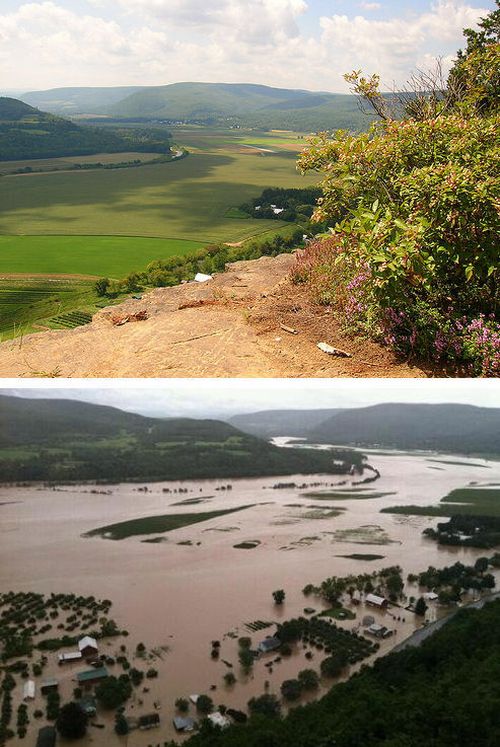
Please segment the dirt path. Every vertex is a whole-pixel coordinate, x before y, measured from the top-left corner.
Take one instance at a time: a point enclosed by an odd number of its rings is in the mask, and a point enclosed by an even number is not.
[[[172,288],[156,289],[139,300],[132,300],[97,313],[91,324],[69,331],[48,331],[0,344],[0,377],[54,376],[75,377],[421,377],[429,375],[421,369],[397,361],[390,352],[369,341],[347,339],[340,332],[333,316],[322,308],[310,303],[303,290],[289,283],[288,274],[294,259],[291,255],[234,263],[226,272],[203,284],[193,282]],[[351,352],[353,358],[334,358],[320,351],[315,345],[319,340]],[[124,317],[141,311],[147,311],[147,320],[113,326],[112,317]],[[296,335],[283,330],[281,324],[299,331]]]

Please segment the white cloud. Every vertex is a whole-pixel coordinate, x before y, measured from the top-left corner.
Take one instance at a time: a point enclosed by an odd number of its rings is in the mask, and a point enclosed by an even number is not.
[[[364,9],[369,11],[378,10],[382,7],[380,3],[376,2],[360,2],[360,7]]]
[[[438,0],[429,11],[407,17],[394,18],[389,20],[370,20],[360,15],[351,19],[345,15],[335,15],[331,17],[322,17],[320,22],[323,30],[322,45],[336,51],[331,56],[332,63],[337,64],[342,60],[349,70],[361,68],[367,73],[378,72],[387,85],[404,82],[410,72],[425,60],[431,64],[438,57],[443,56],[451,62],[453,55],[462,42],[462,28],[475,26],[480,17],[486,15],[487,10],[470,7],[459,0]],[[453,52],[448,51],[451,45]]]
[[[9,88],[40,88],[64,85],[92,85],[161,84],[184,80],[252,82],[320,90],[347,90],[341,74],[356,68],[379,73],[387,84],[404,80],[412,69],[442,55],[449,60],[462,43],[462,28],[473,25],[488,11],[471,7],[465,0],[438,0],[430,9],[417,13],[401,9],[399,16],[386,20],[371,19],[361,14],[354,17],[339,14],[312,18],[312,3],[299,0],[213,0],[204,3],[193,0],[88,0],[89,13],[78,12],[70,0],[43,0],[36,2],[21,3],[13,12],[0,14],[0,80]],[[317,29],[306,34],[300,30],[301,18],[308,15],[308,28],[315,24]]]

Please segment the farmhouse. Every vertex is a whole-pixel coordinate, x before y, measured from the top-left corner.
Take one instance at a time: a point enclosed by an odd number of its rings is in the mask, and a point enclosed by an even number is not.
[[[87,687],[89,687],[98,683],[104,679],[108,678],[108,672],[105,667],[101,667],[96,669],[82,671],[77,673],[77,678],[78,684]]]
[[[55,747],[56,741],[56,729],[52,726],[46,726],[39,729],[36,745],[36,747]]]
[[[94,658],[98,654],[98,650],[97,641],[93,638],[89,636],[86,636],[79,640],[78,645],[79,651],[82,657],[86,659],[90,658]]]
[[[281,645],[281,641],[277,637],[273,636],[269,636],[260,643],[258,647],[259,652],[263,653],[267,653],[278,649]]]
[[[41,693],[44,695],[50,692],[58,691],[59,684],[58,680],[54,678],[49,678],[42,681],[41,686]]]
[[[368,605],[374,606],[380,608],[385,608],[389,605],[389,601],[383,597],[373,594],[367,594],[365,600]]]
[[[77,652],[60,653],[58,656],[58,661],[59,665],[67,663],[71,663],[76,661],[80,661],[82,659],[82,655],[79,651]]]
[[[29,700],[33,700],[35,697],[35,683],[33,680],[29,680],[24,683],[23,692],[23,701]]]
[[[142,730],[146,730],[160,726],[160,717],[158,713],[152,713],[140,716],[138,720],[138,728]]]

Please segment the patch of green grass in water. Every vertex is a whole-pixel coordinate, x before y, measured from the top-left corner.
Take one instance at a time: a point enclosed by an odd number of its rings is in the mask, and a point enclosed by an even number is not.
[[[165,533],[194,524],[206,521],[250,508],[253,504],[236,508],[202,513],[170,514],[144,517],[100,527],[85,533],[81,536],[88,538],[93,537],[100,537],[105,539],[120,540],[139,535]]]

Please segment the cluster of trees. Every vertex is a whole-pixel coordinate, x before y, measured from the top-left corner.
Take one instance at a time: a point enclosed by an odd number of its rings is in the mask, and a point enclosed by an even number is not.
[[[251,217],[262,219],[274,219],[291,222],[309,223],[322,191],[318,188],[311,187],[309,188],[266,188],[260,195],[249,202],[241,205],[240,209]],[[284,210],[280,213],[275,213],[274,208]]]
[[[496,561],[495,556],[491,559],[484,557],[478,558],[473,566],[467,566],[460,562],[438,569],[432,566],[419,574],[409,574],[408,581],[438,593],[440,603],[447,603],[460,601],[462,594],[471,589],[479,591],[493,589],[496,583],[493,574],[487,572],[490,564],[495,566]]]
[[[303,229],[297,229],[290,237],[284,237],[278,234],[270,238],[250,241],[239,247],[231,247],[222,243],[208,246],[196,251],[151,262],[144,271],[131,273],[125,278],[119,281],[102,278],[96,282],[95,289],[99,296],[115,297],[121,293],[136,292],[146,287],[168,287],[177,285],[184,281],[193,280],[197,273],[211,274],[224,271],[228,263],[244,260],[258,259],[263,256],[276,256],[282,253],[288,253],[303,245]]]
[[[285,680],[280,687],[280,691],[284,699],[288,701],[295,701],[299,699],[303,693],[313,691],[318,689],[320,681],[318,674],[313,669],[304,669],[298,673],[297,678]],[[327,657],[324,661],[328,661]]]
[[[371,593],[375,592],[394,601],[401,597],[404,586],[402,575],[402,568],[398,566],[391,566],[374,572],[355,575],[351,574],[344,577],[333,576],[326,579],[319,585],[307,584],[302,591],[306,596],[313,594],[321,597],[331,605],[340,605],[341,597],[347,592],[352,599],[355,592]]]
[[[28,457],[24,450],[17,459],[11,457],[0,462],[0,479],[6,483],[22,480],[60,482],[81,480],[170,479],[253,476],[314,473],[346,474],[352,465],[360,462],[362,454],[348,450],[328,451],[289,449],[281,449],[255,437],[244,435],[236,442],[223,430],[217,443],[217,423],[211,422],[211,432],[203,438],[201,421],[192,421],[190,434],[185,428],[182,440],[177,437],[175,427],[168,433],[153,429],[132,434],[129,442],[125,444],[100,439],[90,444],[85,433],[79,446],[76,433],[73,438],[74,444],[62,452],[55,453],[42,449]],[[52,446],[66,447],[55,436]],[[173,442],[170,448],[163,447],[166,442]]]
[[[461,610],[440,630],[417,647],[379,658],[372,667],[365,667],[348,681],[334,686],[327,695],[317,702],[295,708],[284,718],[280,718],[280,706],[277,697],[269,693],[252,699],[248,704],[251,716],[246,727],[232,726],[223,732],[203,728],[188,741],[189,747],[255,747],[260,744],[269,747],[300,747],[325,746],[348,747],[389,745],[431,744],[435,747],[460,747],[466,745],[489,747],[500,742],[500,722],[498,708],[500,680],[492,674],[500,665],[500,600],[488,604],[481,610]]]
[[[430,527],[424,530],[423,534],[443,545],[460,546],[489,549],[500,545],[500,517],[469,515],[452,515],[448,521],[438,523],[436,529]]]
[[[394,105],[379,90],[379,76],[364,78],[359,70],[345,77],[380,118],[369,132],[357,136],[342,132],[333,137],[321,134],[299,160],[303,171],[317,170],[324,174],[322,201],[314,216],[335,226],[327,242],[308,250],[309,255],[297,269],[297,278],[329,289],[329,301],[337,306],[347,328],[367,333],[403,353],[449,363],[470,374],[495,375],[500,374],[500,325],[497,318],[499,298],[498,236],[500,225],[497,204],[500,186],[499,139],[500,66],[499,9],[481,23],[479,32],[467,31],[468,47],[461,55],[446,82],[439,71],[417,75],[405,93],[397,95]]]

